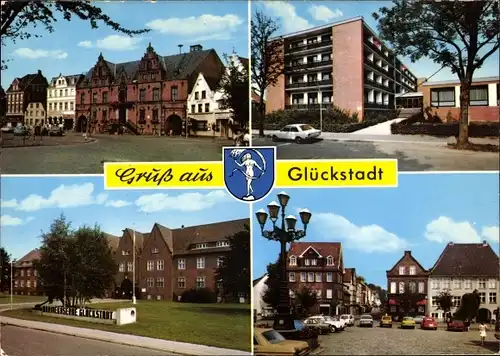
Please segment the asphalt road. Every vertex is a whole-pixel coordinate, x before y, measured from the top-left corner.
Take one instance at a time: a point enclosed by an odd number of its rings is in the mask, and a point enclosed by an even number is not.
[[[98,355],[117,356],[155,356],[165,356],[174,354],[110,343],[58,334],[47,332],[1,325],[1,348],[3,352],[2,356],[69,356],[94,356]]]
[[[365,141],[341,141],[326,139],[310,143],[299,144],[288,142],[273,143],[270,138],[259,138],[253,137],[253,146],[277,146],[277,159],[346,159],[397,158],[400,171],[468,171],[499,170],[500,164],[498,157],[498,153],[463,151],[452,150],[443,145],[440,141],[433,142],[429,141],[419,143],[414,141],[375,142]]]
[[[121,136],[105,135],[94,136],[98,140],[90,143],[81,143],[81,136],[72,133],[68,138],[55,137],[46,139],[56,140],[61,139],[66,141],[74,138],[74,144],[67,142],[63,145],[49,145],[39,146],[2,148],[0,159],[1,174],[103,174],[103,162],[133,162],[154,161],[158,162],[181,161],[220,161],[222,157],[222,147],[232,145],[232,141],[224,140],[214,140],[210,138],[197,138],[138,136],[125,135]]]
[[[391,329],[378,327],[368,328],[361,328],[356,326],[348,328],[344,332],[319,336],[320,346],[314,354],[321,355],[383,355],[413,355],[436,354],[493,354],[499,351],[499,344],[491,331],[488,335],[485,345],[480,346],[479,331],[461,332],[450,332],[443,330],[434,331],[417,329],[413,330],[407,329],[403,330],[395,326]]]

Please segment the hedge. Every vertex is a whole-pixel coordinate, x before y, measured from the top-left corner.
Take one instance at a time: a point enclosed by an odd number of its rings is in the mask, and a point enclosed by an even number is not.
[[[192,288],[182,293],[181,298],[181,302],[188,303],[217,303],[217,294],[209,288]]]
[[[458,136],[459,132],[459,123],[427,123],[419,122],[411,123],[411,120],[405,120],[391,125],[391,134],[414,135],[426,135],[440,137]],[[469,137],[498,137],[500,132],[500,123],[496,122],[473,122],[469,124]]]
[[[398,115],[399,111],[393,110],[382,111],[370,110],[365,111],[364,120],[359,123],[357,113],[352,114],[348,111],[335,107],[333,109],[323,110],[323,123],[322,128],[323,132],[339,132],[346,133],[353,132],[383,122],[396,118]],[[301,123],[310,125],[316,128],[320,128],[320,115],[319,110],[278,110],[266,115],[264,126],[264,130],[278,130],[287,125]]]

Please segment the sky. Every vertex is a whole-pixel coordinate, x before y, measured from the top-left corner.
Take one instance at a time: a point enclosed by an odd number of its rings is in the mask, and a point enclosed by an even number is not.
[[[118,236],[122,236],[122,229],[133,228],[140,232],[150,232],[155,222],[170,228],[178,228],[182,226],[193,226],[222,221],[245,218],[249,216],[249,205],[238,202],[223,190],[148,190],[144,191],[120,190],[104,191],[103,177],[78,176],[68,177],[1,177],[1,217],[0,244],[17,260],[33,249],[39,247],[41,233],[49,231],[52,222],[62,214],[71,222],[73,227],[100,225],[102,231]]]
[[[410,250],[415,258],[426,268],[431,268],[448,242],[460,243],[472,242],[479,243],[485,240],[498,252],[499,242],[499,216],[498,201],[499,197],[498,174],[474,174],[400,174],[398,188],[316,189],[289,189],[285,191],[291,196],[286,214],[294,214],[298,219],[297,228],[302,228],[298,214],[299,209],[307,208],[313,213],[304,242],[342,242],[344,266],[356,268],[357,274],[365,277],[368,283],[374,283],[387,289],[386,271],[392,268],[403,255],[405,250]],[[252,223],[253,257],[253,278],[256,279],[266,272],[266,264],[276,261],[279,253],[279,243],[267,240],[261,236],[259,223],[254,218]],[[265,201],[254,204],[253,212],[263,208],[273,200],[277,201],[276,195],[281,189],[276,189]]]
[[[178,44],[184,44],[183,51],[189,51],[189,45],[201,44],[204,49],[214,48],[223,61],[223,54],[230,54],[234,51],[243,57],[248,57],[248,3],[244,1],[225,1],[222,7],[211,1],[173,1],[152,3],[144,1],[113,1],[95,3],[114,21],[129,29],[152,29],[148,33],[131,38],[116,32],[104,25],[93,31],[88,22],[75,18],[68,22],[61,18],[54,26],[55,32],[49,33],[41,27],[34,28],[32,33],[41,34],[40,38],[31,38],[13,43],[6,41],[7,46],[2,47],[2,59],[10,59],[7,70],[2,72],[1,85],[6,90],[15,77],[21,77],[29,73],[35,73],[39,68],[48,80],[60,73],[68,75],[86,72],[95,64],[101,51],[106,60],[117,63],[141,59],[150,41],[157,54],[166,56],[179,53]]]
[[[278,1],[254,1],[252,11],[261,10],[265,11],[266,15],[277,19],[281,29],[275,35],[281,35],[303,30],[356,17],[362,16],[367,24],[377,33],[377,22],[373,19],[372,14],[382,7],[391,7],[391,1],[332,1],[306,2],[292,1],[288,2]],[[402,57],[401,59],[408,69],[419,78],[428,78],[442,67],[425,58],[420,60],[416,63],[411,63],[409,58]],[[475,78],[499,75],[499,54],[497,53],[488,58],[482,67],[473,74]],[[449,69],[445,68],[432,77],[432,81],[451,80],[457,80],[457,76],[450,71]]]

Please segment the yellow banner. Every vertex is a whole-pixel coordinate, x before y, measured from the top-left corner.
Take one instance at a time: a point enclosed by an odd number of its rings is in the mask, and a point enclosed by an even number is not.
[[[396,159],[381,160],[373,159],[371,160],[281,160],[277,162],[277,175],[275,185],[277,187],[298,188],[329,187],[397,187],[398,183],[398,167]]]
[[[105,189],[143,189],[166,188],[183,189],[187,188],[194,189],[218,189],[224,186],[223,164],[220,162],[139,162],[117,163],[113,162],[104,164],[104,169]]]

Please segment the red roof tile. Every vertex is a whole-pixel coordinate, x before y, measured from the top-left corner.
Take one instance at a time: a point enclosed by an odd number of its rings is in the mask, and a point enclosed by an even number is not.
[[[287,256],[299,256],[304,253],[307,249],[311,247],[314,249],[324,257],[333,256],[335,264],[340,258],[341,246],[341,242],[292,242]]]

